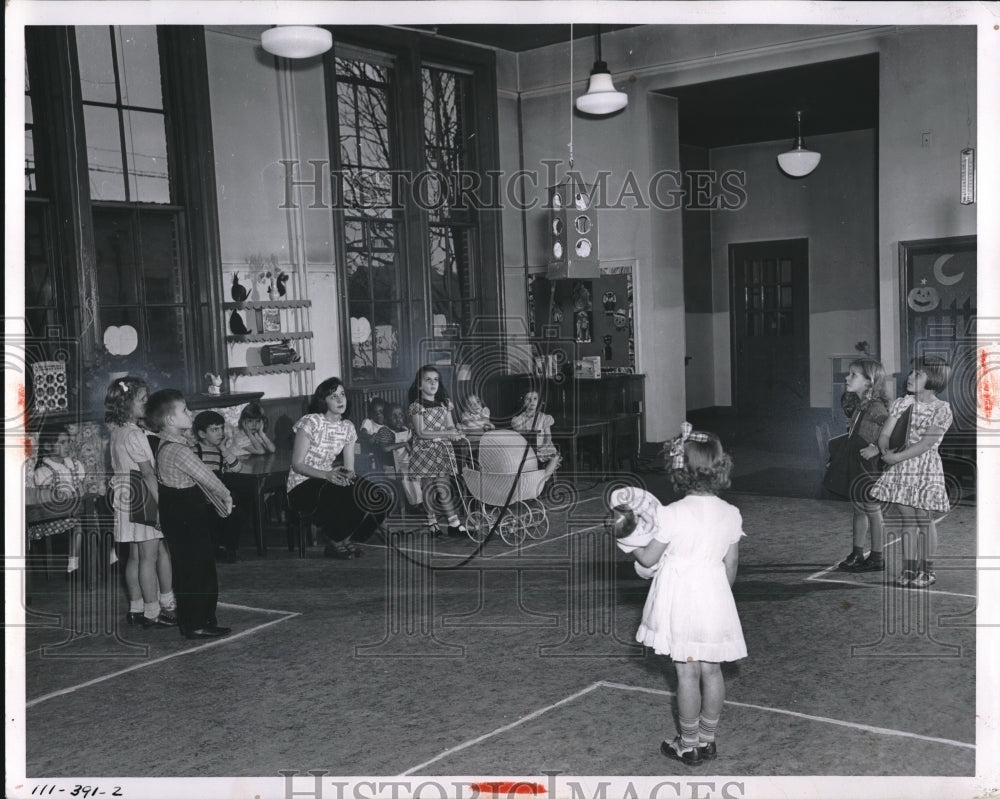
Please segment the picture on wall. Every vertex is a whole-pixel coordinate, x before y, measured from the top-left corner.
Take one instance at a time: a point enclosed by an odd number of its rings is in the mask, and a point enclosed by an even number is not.
[[[591,279],[551,279],[541,276],[530,278],[527,286],[529,330],[532,337],[546,341],[561,340],[573,342],[573,358],[600,357],[602,374],[627,374],[637,372],[635,339],[636,313],[634,298],[635,282],[635,259],[601,262],[599,276]]]
[[[976,358],[977,264],[976,236],[964,236],[901,242],[899,251],[901,299],[900,361],[899,392],[909,369],[910,360],[919,355],[938,355],[953,367],[950,384],[941,396],[952,405],[954,421],[944,440],[949,448],[973,451],[977,421],[976,385],[978,364]]]

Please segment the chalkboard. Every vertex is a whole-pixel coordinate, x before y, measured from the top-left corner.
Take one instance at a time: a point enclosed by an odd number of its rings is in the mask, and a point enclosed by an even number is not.
[[[974,446],[977,421],[977,372],[976,349],[977,269],[976,236],[964,236],[901,242],[899,249],[900,274],[901,332],[900,374],[897,396],[905,392],[905,380],[912,359],[920,355],[938,355],[952,366],[951,384],[938,396],[950,402],[955,421],[944,442],[954,448],[967,449]]]

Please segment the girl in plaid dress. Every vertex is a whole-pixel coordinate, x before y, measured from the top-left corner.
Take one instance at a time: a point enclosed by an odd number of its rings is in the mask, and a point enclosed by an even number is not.
[[[925,355],[914,359],[906,381],[907,395],[894,400],[878,440],[878,445],[887,468],[870,492],[878,500],[893,503],[901,518],[904,566],[896,585],[901,587],[926,588],[936,583],[933,562],[937,547],[936,525],[932,514],[949,512],[950,506],[945,485],[943,467],[938,448],[953,419],[950,403],[937,398],[937,393],[946,388],[952,370],[943,359],[933,355]],[[894,452],[889,449],[889,440],[896,423],[908,407],[912,409],[906,444],[903,450]]]
[[[465,434],[455,426],[452,404],[441,382],[440,374],[434,365],[424,365],[419,370],[409,390],[410,404],[408,408],[413,434],[410,445],[409,473],[411,477],[421,479],[429,529],[434,536],[441,533],[437,520],[437,505],[447,514],[450,535],[464,536],[468,533],[459,520],[451,479],[457,470],[453,442],[466,439]]]

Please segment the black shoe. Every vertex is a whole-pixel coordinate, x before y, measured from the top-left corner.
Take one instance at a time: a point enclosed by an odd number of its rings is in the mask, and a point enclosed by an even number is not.
[[[884,561],[881,557],[876,561],[870,556],[846,570],[853,573],[876,572],[884,571],[885,567]]]
[[[154,619],[149,619],[143,615],[139,623],[144,629],[174,627],[178,626],[176,620],[170,620],[161,613]]]
[[[453,537],[464,538],[468,536],[468,531],[462,524],[458,524],[456,525],[450,525],[448,529],[448,536]]]
[[[661,753],[667,757],[690,766],[702,765],[702,757],[698,746],[685,747],[679,735],[672,742],[662,741],[660,749]]]
[[[349,552],[352,558],[358,558],[363,555],[363,551],[358,545],[351,542],[346,542],[345,546]]]
[[[205,627],[196,629],[185,632],[184,635],[187,639],[211,639],[221,637],[230,633],[232,629],[228,628],[215,626],[211,627]]]
[[[128,625],[139,625],[143,622],[140,621],[144,618],[144,612],[131,612],[131,611],[127,613],[126,620]]]
[[[344,544],[337,542],[332,542],[327,544],[324,550],[324,557],[338,559],[350,559],[354,556],[350,549]]]
[[[846,571],[849,571],[864,560],[863,554],[859,554],[854,551],[852,551],[843,561],[838,564],[838,569]]]
[[[713,740],[712,742],[700,743],[698,749],[702,761],[710,761],[716,759],[717,753],[716,743]]]
[[[159,618],[173,625],[177,625],[178,621],[175,609],[168,610],[166,609],[161,609],[159,616]]]

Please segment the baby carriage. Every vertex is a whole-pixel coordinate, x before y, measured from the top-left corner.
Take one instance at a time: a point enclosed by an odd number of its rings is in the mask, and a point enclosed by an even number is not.
[[[480,440],[477,466],[464,466],[462,474],[469,498],[463,497],[467,516],[465,524],[469,535],[476,542],[484,541],[496,523],[504,504],[510,494],[510,503],[497,529],[502,541],[512,546],[519,544],[527,537],[534,539],[544,538],[550,528],[545,506],[539,499],[539,495],[552,469],[539,469],[535,454],[524,437],[513,430],[494,430],[484,434]],[[524,456],[524,468],[518,477],[518,469]]]

